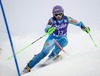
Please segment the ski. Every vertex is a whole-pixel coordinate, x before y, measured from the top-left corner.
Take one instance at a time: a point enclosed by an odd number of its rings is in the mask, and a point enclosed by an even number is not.
[[[63,59],[62,55],[58,55],[54,58],[48,59],[46,61],[39,65],[39,68],[44,67],[57,62],[62,60]]]

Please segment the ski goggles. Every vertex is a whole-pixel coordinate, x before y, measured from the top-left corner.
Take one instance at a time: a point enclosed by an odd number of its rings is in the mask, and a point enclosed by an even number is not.
[[[64,14],[60,13],[56,13],[55,15],[54,13],[54,16],[58,16],[58,15],[62,16]]]

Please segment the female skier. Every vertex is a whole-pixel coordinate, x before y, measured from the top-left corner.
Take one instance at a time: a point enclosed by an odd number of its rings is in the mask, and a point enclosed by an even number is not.
[[[87,32],[88,32],[87,30],[91,31],[90,30],[89,27],[85,27],[85,26],[82,22],[78,22],[78,21],[70,17],[64,15],[64,10],[60,5],[56,5],[56,7],[55,5],[52,11],[53,17],[49,19],[48,23],[45,29],[46,34],[50,29],[54,27],[56,28],[54,32],[50,34],[49,35],[44,44],[42,51],[39,53],[34,57],[33,58],[26,66],[23,71],[25,73],[30,72],[33,67],[38,63],[45,57],[46,57],[52,48],[54,47],[54,48],[49,56],[47,60],[51,60],[55,58],[60,52],[61,50],[56,44],[53,40],[54,39],[59,43],[62,48],[66,46],[68,43],[67,36],[67,32],[68,24],[72,24],[77,26],[81,28],[83,30]]]

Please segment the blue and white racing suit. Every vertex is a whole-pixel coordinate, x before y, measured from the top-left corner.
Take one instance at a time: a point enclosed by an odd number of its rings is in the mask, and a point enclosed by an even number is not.
[[[59,21],[55,19],[57,18],[53,17],[51,18],[48,23],[45,29],[46,33],[48,29],[52,27],[56,27],[56,30],[51,34],[50,34],[44,44],[42,51],[35,56],[28,64],[27,66],[30,68],[32,68],[41,60],[48,55],[51,50],[52,50],[51,54],[48,56],[50,57],[48,58],[53,57],[59,54],[61,50],[56,44],[53,40],[54,39],[59,43],[61,47],[65,47],[68,43],[67,35],[67,31],[68,25],[69,23],[80,27],[81,28],[85,28],[84,24],[81,22],[79,22],[72,18],[71,17],[63,16],[63,18]]]

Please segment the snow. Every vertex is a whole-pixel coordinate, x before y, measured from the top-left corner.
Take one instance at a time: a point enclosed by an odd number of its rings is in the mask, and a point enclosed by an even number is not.
[[[68,53],[71,55],[69,56],[62,53],[60,54],[63,54],[63,60],[53,64],[47,66],[42,68],[35,68],[35,71],[33,68],[32,72],[22,75],[23,76],[33,76],[31,75],[35,76],[33,75],[40,76],[56,76],[54,75],[59,76],[99,76],[100,74],[99,69],[100,71],[100,65],[99,67],[100,61],[100,53],[99,49],[95,48],[97,49],[91,49],[93,50],[89,49],[85,49],[87,48],[83,49],[83,47],[81,51],[80,49],[74,50],[73,51],[73,53],[70,53],[70,51],[72,51],[72,50],[68,51]]]
[[[4,5],[7,18],[12,37],[15,50],[15,52],[17,52],[44,34],[44,29],[48,19],[52,16],[51,10],[54,5],[59,4],[63,6],[65,10],[65,14],[77,19],[77,20],[82,21],[85,25],[90,27],[91,29],[91,34],[93,38],[97,45],[97,47],[95,47],[91,39],[88,34],[83,31],[78,27],[71,25],[69,25],[68,30],[68,42],[69,40],[68,46],[67,46],[63,49],[70,55],[68,55],[63,52],[59,53],[63,56],[63,60],[56,63],[54,63],[42,68],[39,68],[38,65],[44,62],[47,58],[47,57],[43,59],[40,63],[35,66],[30,73],[24,74],[20,76],[24,76],[70,76],[100,76],[100,44],[99,40],[100,36],[100,25],[100,20],[99,22],[100,15],[99,6],[100,8],[99,0],[95,1],[96,0],[74,0],[76,1],[70,0],[63,0],[59,1],[53,0],[54,1],[48,0],[40,1],[38,0],[34,2],[33,0],[8,0],[9,1],[5,0],[2,1]],[[11,60],[7,60],[8,57],[13,55],[12,54],[12,53],[4,23],[1,11],[0,12],[0,76],[18,76],[17,73],[15,63],[13,57]],[[33,58],[34,54],[36,54],[40,52],[47,37],[46,35],[45,37],[40,40],[21,52],[17,56],[18,63],[20,71],[21,72],[29,61]]]
[[[34,67],[30,73],[24,74],[21,76],[35,76],[33,75],[40,76],[52,76],[50,75],[55,76],[53,75],[62,76],[99,76],[100,74],[99,69],[100,71],[100,50],[99,46],[100,44],[98,44],[98,47],[95,47],[92,43],[90,38],[89,41],[88,40],[88,38],[84,37],[81,39],[83,40],[82,42],[80,38],[79,40],[79,35],[80,37],[79,33],[74,39],[75,40],[71,40],[74,38],[70,36],[69,35],[70,39],[69,38],[70,43],[63,49],[70,55],[68,55],[63,52],[59,53],[63,56],[63,60],[49,65],[45,67],[41,68],[38,67],[38,65],[44,62],[47,58],[46,58],[43,60],[38,64]],[[23,51],[19,54],[17,56],[18,61],[20,69],[20,71],[21,73],[23,69],[26,65],[29,60],[32,59],[33,55],[39,53],[37,52],[41,51],[42,46],[44,42],[44,40],[48,37],[45,37],[45,38],[39,41],[35,44],[34,44],[25,50]],[[2,69],[0,69],[0,74],[1,74],[0,76],[17,76],[16,70],[14,62],[14,60],[12,59],[8,61],[6,59],[13,54],[10,53],[9,55],[6,55],[8,57],[5,57],[6,52],[5,53],[3,49],[2,56],[0,62],[0,67],[4,68]],[[34,40],[34,38],[26,37],[27,38],[22,39],[24,38],[14,38],[14,42],[16,47],[19,43],[19,45],[18,47],[22,47],[24,46],[20,46],[24,44],[24,41],[27,41],[27,39],[32,40]],[[84,42],[85,40],[90,43],[86,43]],[[75,42],[76,44],[77,42],[81,42],[76,45],[78,46],[76,46]],[[87,34],[83,32],[83,34],[81,35]],[[87,37],[89,37],[88,34]],[[16,41],[19,40],[19,42]],[[28,44],[28,42],[25,43]],[[7,45],[6,43],[5,45]],[[9,70],[10,68],[10,72]],[[5,73],[6,71],[6,75]],[[39,44],[40,43],[42,44]]]
[[[100,68],[99,63],[100,65],[99,57],[98,57],[100,53],[99,50],[95,52],[92,51],[92,53],[90,53],[90,50],[88,55],[83,53],[84,54],[81,54],[76,56],[72,56],[67,58],[62,61],[52,64],[43,68],[40,68],[31,72],[27,74],[21,76],[29,76],[33,75],[40,76],[56,76],[54,75],[61,76],[99,76],[100,74],[99,72]]]

